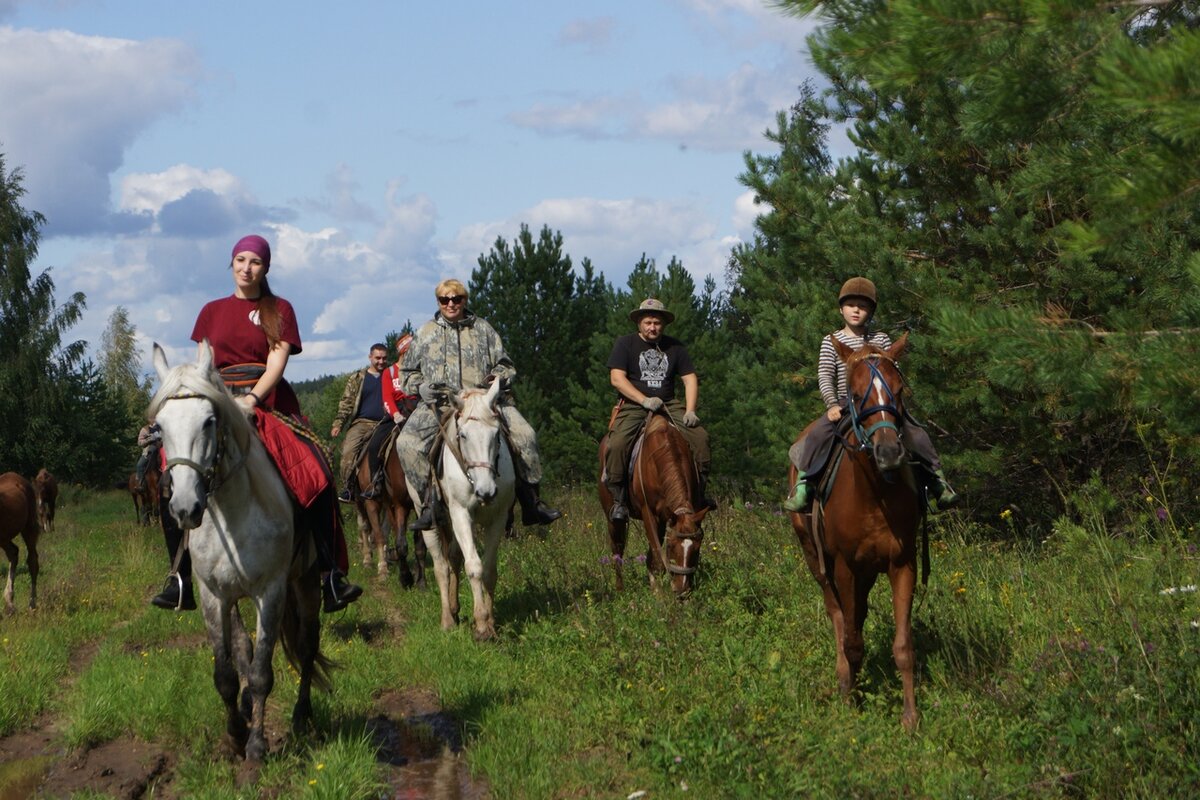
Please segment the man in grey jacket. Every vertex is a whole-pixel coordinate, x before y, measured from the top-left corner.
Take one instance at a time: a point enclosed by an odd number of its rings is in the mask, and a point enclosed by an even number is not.
[[[517,373],[492,325],[467,311],[467,289],[459,280],[451,279],[440,282],[434,291],[440,307],[433,319],[418,329],[402,367],[403,392],[420,397],[421,403],[409,418],[395,445],[407,479],[423,500],[421,513],[410,526],[414,531],[433,528],[433,483],[431,474],[430,455],[438,430],[437,402],[440,393],[485,387],[495,380],[509,384]],[[522,507],[522,522],[526,525],[546,525],[561,517],[561,512],[548,506],[540,499],[539,489],[542,473],[535,432],[515,407],[510,393],[505,391],[499,405],[518,478],[517,495]]]

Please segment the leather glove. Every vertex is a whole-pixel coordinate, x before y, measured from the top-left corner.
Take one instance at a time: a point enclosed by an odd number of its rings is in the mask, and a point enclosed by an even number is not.
[[[699,418],[694,412],[688,411],[682,416],[682,421],[685,426],[690,428],[695,427],[699,424]]]
[[[663,408],[663,400],[660,398],[651,396],[647,396],[641,402],[641,406],[648,411],[654,412]]]

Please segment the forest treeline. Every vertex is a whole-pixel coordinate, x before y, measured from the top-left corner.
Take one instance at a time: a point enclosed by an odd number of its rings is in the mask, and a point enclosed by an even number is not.
[[[779,111],[762,153],[747,153],[740,179],[761,205],[754,237],[731,250],[722,290],[711,278],[699,284],[676,258],[663,266],[643,257],[620,287],[607,281],[584,254],[567,254],[559,232],[527,226],[481,255],[469,282],[472,310],[495,325],[517,365],[517,401],[537,429],[551,479],[574,483],[594,478],[597,446],[614,399],[605,363],[614,338],[633,329],[625,314],[647,296],[659,297],[678,316],[667,332],[687,342],[701,378],[700,417],[712,434],[716,483],[727,498],[773,502],[783,498],[787,447],[798,431],[822,409],[814,371],[820,338],[840,325],[835,300],[840,283],[854,274],[872,278],[881,296],[875,326],[894,335],[909,330],[912,348],[904,363],[918,417],[926,420],[970,511],[985,520],[1007,508],[1033,528],[1068,509],[1081,493],[1105,495],[1114,513],[1175,517],[1195,505],[1199,384],[1195,367],[1200,326],[1200,70],[1200,10],[1192,2],[864,2],[781,2],[781,13],[816,13],[824,21],[808,44],[823,81],[800,86],[793,107]],[[19,208],[20,176],[0,164],[4,277],[0,289],[0,451],[8,468],[79,462],[78,480],[106,479],[101,449],[131,387],[112,392],[113,364],[85,362],[82,347],[61,342],[85,299],[46,304],[49,276],[30,274],[41,217]],[[54,435],[80,417],[56,418],[55,402],[95,405],[91,439]],[[307,407],[316,421],[332,415],[340,380],[311,392]],[[42,433],[36,454],[18,433],[31,425]],[[109,321],[117,341],[121,320]]]

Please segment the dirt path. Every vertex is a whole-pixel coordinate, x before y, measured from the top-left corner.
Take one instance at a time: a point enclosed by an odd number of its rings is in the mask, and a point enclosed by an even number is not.
[[[62,745],[56,719],[48,714],[26,730],[0,740],[0,800],[23,800],[36,794],[60,798],[84,790],[129,800],[153,797],[157,800],[175,800],[181,796],[173,781],[180,756],[156,744],[123,737],[80,751],[69,751]],[[423,798],[480,799],[490,797],[486,784],[472,779],[465,763],[458,722],[442,711],[434,693],[426,688],[384,692],[377,699],[366,727],[377,747],[377,759],[385,771],[391,797],[419,800]],[[100,647],[90,643],[71,656],[72,675],[79,675],[85,670]],[[268,717],[269,752],[280,752],[284,743],[284,724]],[[204,645],[203,635],[177,638],[167,646],[194,648]],[[243,771],[238,778],[252,780],[254,776]],[[396,629],[403,630],[398,620],[388,620]]]

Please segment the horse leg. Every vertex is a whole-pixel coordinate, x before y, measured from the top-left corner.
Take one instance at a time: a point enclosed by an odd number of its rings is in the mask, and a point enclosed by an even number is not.
[[[282,579],[274,582],[265,592],[259,603],[254,650],[249,673],[249,690],[252,700],[252,712],[250,716],[250,731],[246,749],[246,760],[257,763],[261,762],[266,755],[267,745],[265,734],[265,713],[266,701],[273,687],[274,677],[272,659],[280,629],[283,605],[286,593],[286,582]]]
[[[37,537],[35,531],[34,535],[25,537],[27,549],[27,566],[30,578],[31,586],[31,592],[29,604],[29,609],[36,609],[37,605],[37,582],[40,566],[40,562],[37,549]]]
[[[284,621],[281,635],[286,645],[292,641],[289,651],[295,653],[299,664],[300,677],[296,703],[293,710],[291,728],[294,736],[300,736],[307,730],[312,720],[311,688],[319,655],[321,594],[319,588],[319,567],[315,564],[297,581],[292,582],[284,610]]]
[[[828,582],[825,594],[827,611],[833,623],[836,648],[836,670],[839,692],[845,698],[850,699],[854,688],[858,663],[861,663],[861,631],[858,636],[859,659],[857,663],[852,663],[850,642],[853,637],[855,613],[855,590],[854,575],[848,566],[840,559],[834,558],[831,569],[827,572]]]
[[[14,542],[10,539],[4,543],[3,549],[8,559],[9,565],[6,587],[4,591],[4,609],[7,614],[11,614],[15,612],[15,607],[13,602],[14,594],[14,584],[16,573],[17,565],[19,561],[19,551]]]
[[[610,549],[615,576],[616,589],[621,592],[624,588],[623,575],[623,565],[628,533],[628,522],[624,520],[616,521],[608,520],[608,533],[610,541]]]
[[[423,590],[427,587],[425,563],[429,551],[424,537],[419,534],[414,534],[413,558],[415,573],[414,587]],[[403,537],[407,524],[409,510],[404,508],[402,522],[398,536]]]
[[[903,692],[902,724],[907,731],[914,732],[919,724],[919,713],[916,707],[914,670],[915,666],[915,657],[911,618],[911,613],[915,584],[915,566],[912,562],[889,569],[889,579],[892,587],[895,634],[893,645],[894,660],[902,678]]]
[[[455,596],[455,613],[451,613],[450,609],[451,605],[450,588],[452,570],[449,557],[444,547],[443,540],[443,534],[439,528],[423,532],[423,538],[431,555],[433,563],[433,568],[441,599],[441,626],[443,630],[451,630],[457,625],[457,599]]]
[[[231,608],[226,607],[223,601],[209,593],[205,585],[200,583],[201,609],[205,619],[208,636],[213,653],[213,669],[214,685],[226,708],[226,743],[232,755],[244,756],[248,732],[245,719],[238,707],[239,677],[232,658],[231,647]]]
[[[657,586],[656,576],[661,573],[665,573],[661,539],[663,535],[662,525],[651,508],[642,508],[642,520],[648,542],[647,559],[648,577],[651,587]]]
[[[249,690],[249,678],[254,649],[254,645],[248,634],[238,605],[234,603],[230,610],[230,649],[238,677],[239,693],[239,706],[242,717],[248,721],[252,718],[252,696]]]
[[[365,501],[360,500],[355,503],[356,516],[356,520],[359,536],[359,542],[361,553],[361,562],[365,568],[369,566],[371,557],[370,537],[371,533],[370,524],[365,505]]]
[[[407,510],[393,497],[387,502],[390,522],[393,532],[394,550],[399,580],[402,588],[412,588],[414,584],[414,576],[409,564],[408,558],[409,554],[406,534],[407,518]]]
[[[494,607],[497,573],[498,551],[501,540],[507,536],[507,512],[502,518],[499,514],[485,526],[485,536],[483,558],[483,571],[482,578],[486,618],[489,634],[482,638],[491,639],[495,638]]]
[[[472,519],[467,509],[457,505],[452,505],[449,510],[454,534],[471,589],[473,601],[474,635],[477,641],[494,638],[495,633],[490,614],[490,608],[484,583],[484,563],[476,547]]]

